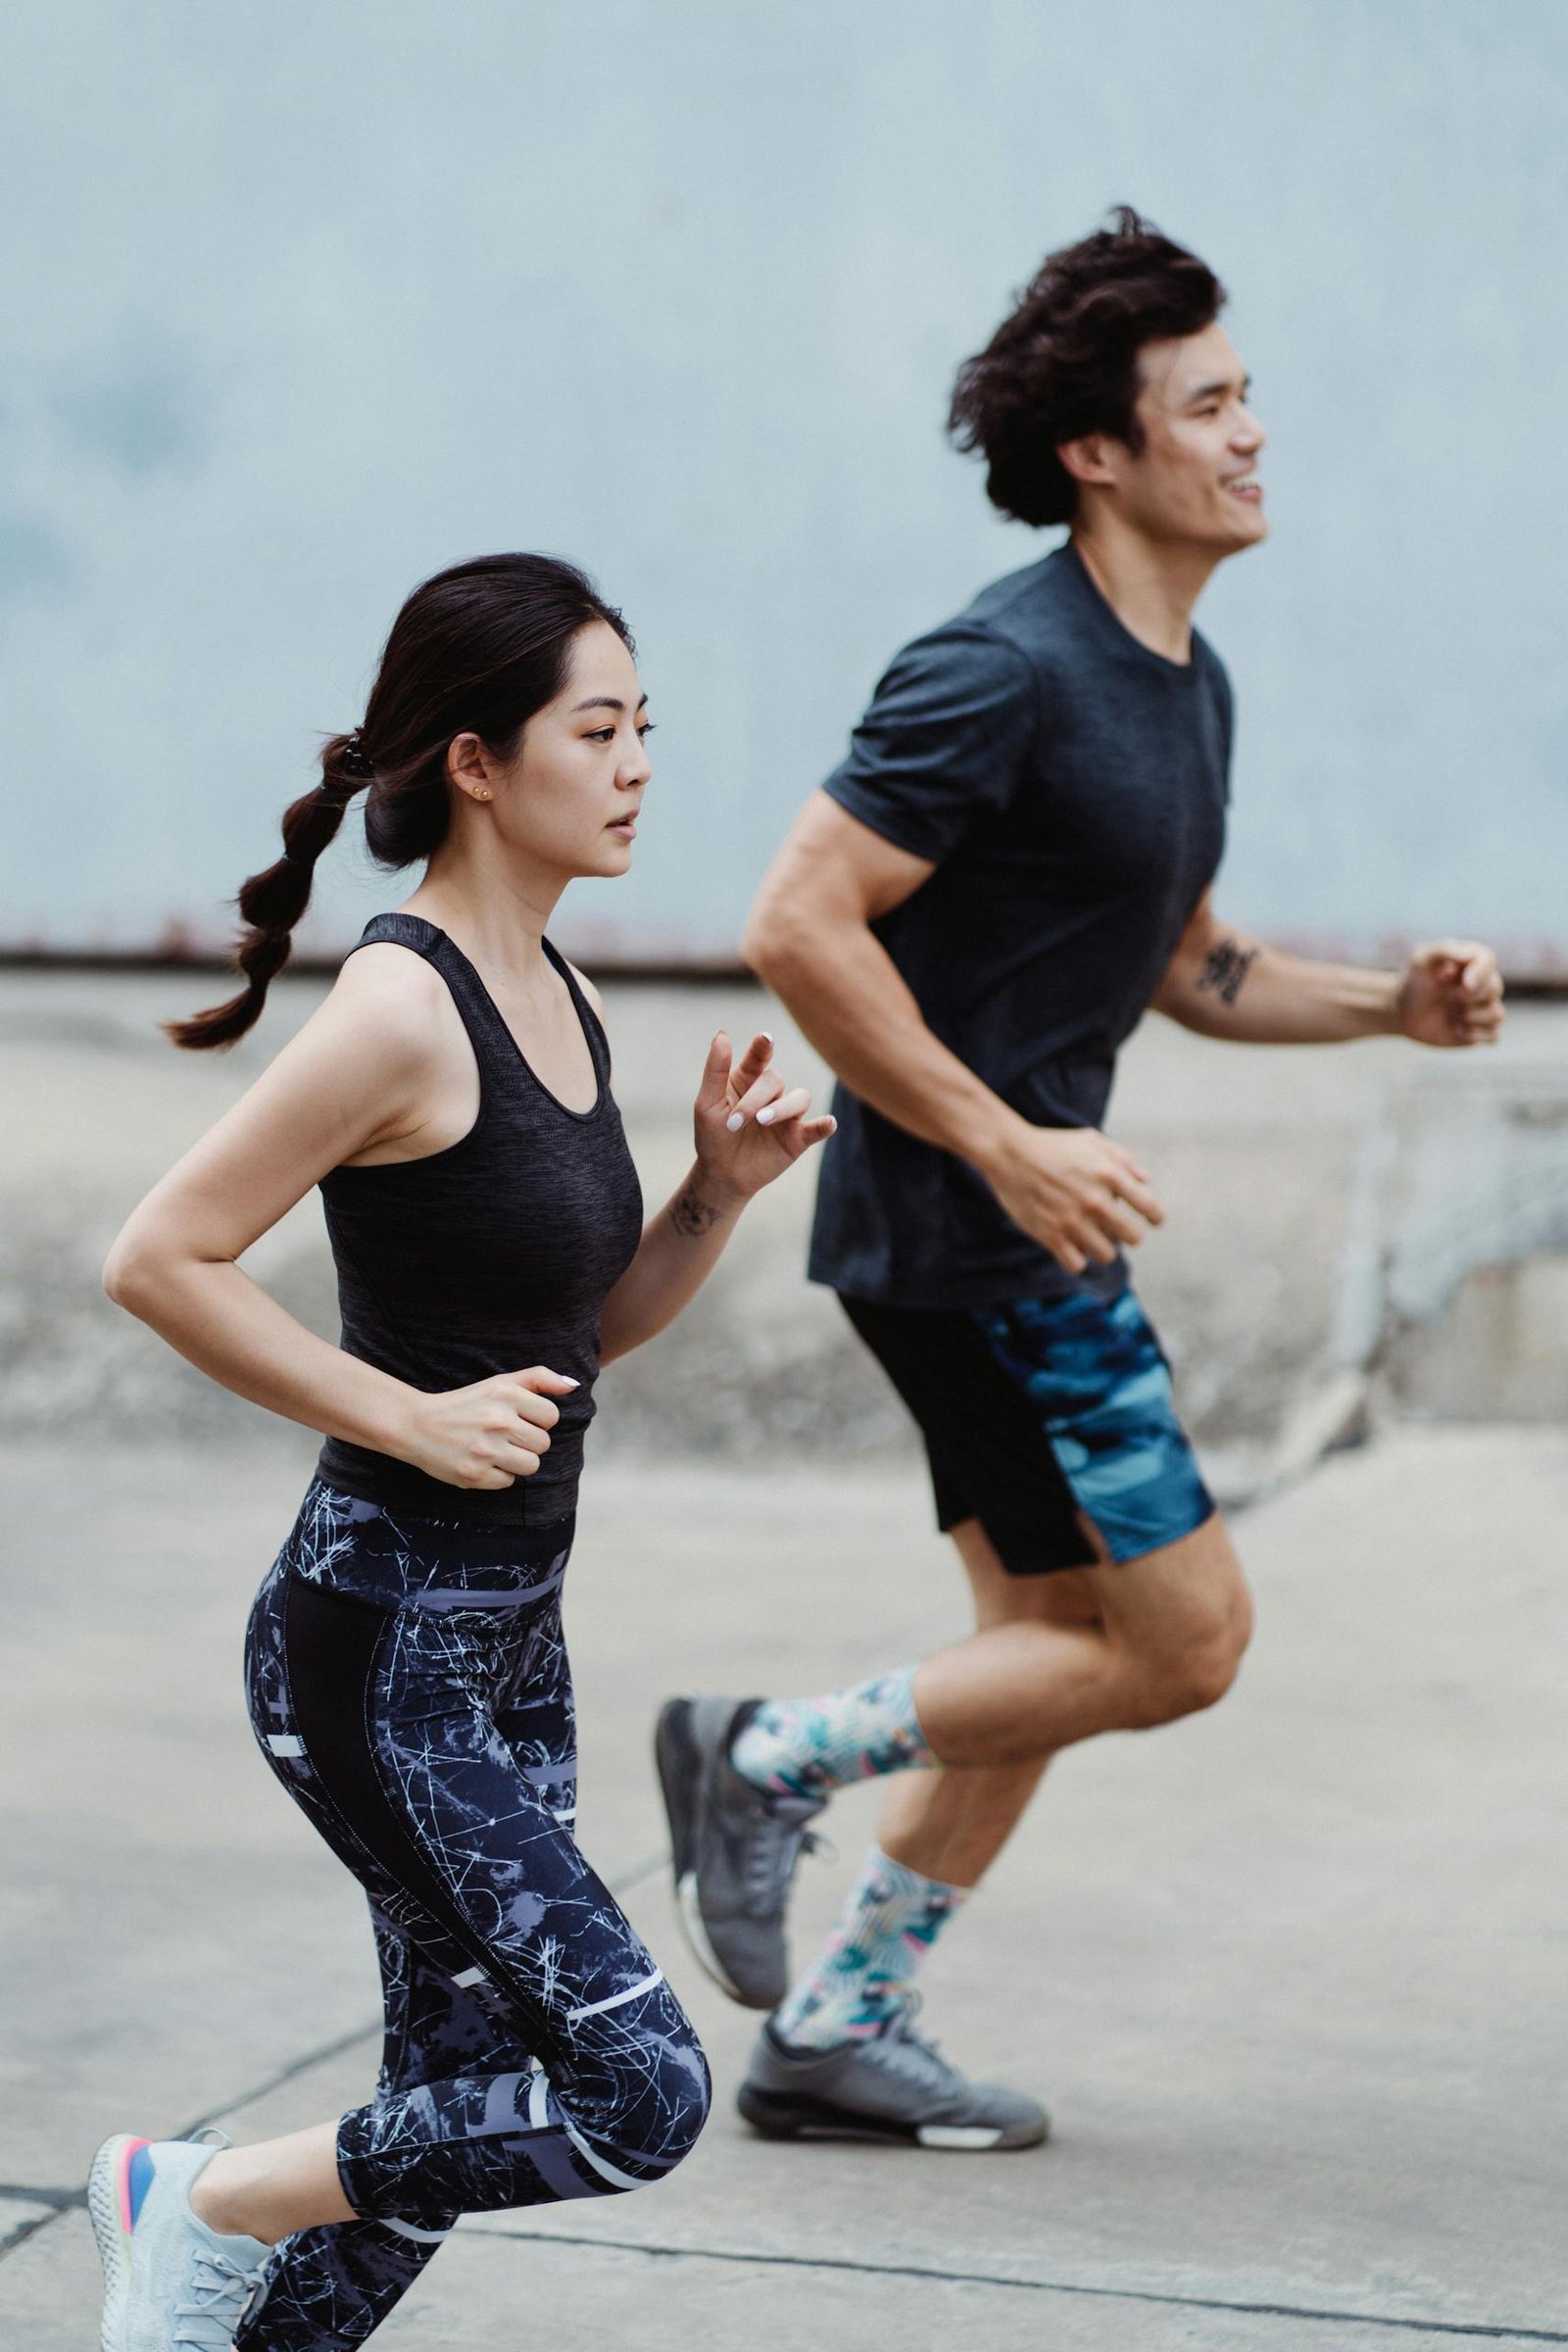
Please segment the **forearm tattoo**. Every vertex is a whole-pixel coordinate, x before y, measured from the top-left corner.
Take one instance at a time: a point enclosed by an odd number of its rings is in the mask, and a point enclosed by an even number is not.
[[[1256,947],[1243,948],[1235,938],[1228,938],[1218,943],[1210,953],[1197,981],[1199,992],[1214,992],[1226,1006],[1234,1004],[1259,953]]]
[[[704,1200],[694,1184],[689,1182],[675,1198],[671,1204],[671,1218],[676,1231],[686,1238],[697,1239],[705,1237],[719,1220],[720,1211]]]

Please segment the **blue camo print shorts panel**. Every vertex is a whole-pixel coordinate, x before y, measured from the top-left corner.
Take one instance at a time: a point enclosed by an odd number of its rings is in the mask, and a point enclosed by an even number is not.
[[[1216,1509],[1175,1409],[1167,1358],[1132,1288],[1108,1299],[1085,1293],[1054,1299],[1025,1299],[973,1314],[997,1361],[1034,1410],[1080,1511],[1095,1525],[1112,1560],[1126,1562],[1172,1544],[1200,1527]]]

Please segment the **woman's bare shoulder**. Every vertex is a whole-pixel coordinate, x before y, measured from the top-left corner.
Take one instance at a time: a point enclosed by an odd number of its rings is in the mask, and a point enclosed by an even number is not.
[[[377,942],[355,951],[343,964],[328,994],[277,1060],[292,1062],[318,1082],[327,1070],[335,1072],[348,1093],[358,1098],[403,1083],[418,1083],[451,1050],[456,1009],[441,976],[417,955],[394,944]]]
[[[346,958],[320,1010],[335,1012],[339,1021],[385,1040],[391,1046],[416,1047],[436,1043],[454,1011],[450,991],[438,972],[419,954],[391,942],[377,942],[359,949]]]

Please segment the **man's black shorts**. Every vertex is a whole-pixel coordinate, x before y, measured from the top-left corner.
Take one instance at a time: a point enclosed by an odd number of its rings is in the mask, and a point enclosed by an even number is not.
[[[891,1379],[921,1432],[930,1465],[939,1527],[978,1518],[1008,1573],[1029,1576],[1093,1562],[1100,1554],[1085,1529],[1088,1522],[1110,1560],[1127,1561],[1176,1542],[1204,1522],[1214,1509],[1172,1399],[1168,1362],[1130,1286],[1107,1299],[1086,1292],[965,1311],[905,1309],[841,1297],[847,1316]]]

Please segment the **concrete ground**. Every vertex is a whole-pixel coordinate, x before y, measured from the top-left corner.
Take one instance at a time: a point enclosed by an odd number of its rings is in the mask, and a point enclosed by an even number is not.
[[[1167,1732],[1103,1740],[1063,1757],[1009,1852],[930,1968],[927,2020],[964,2064],[1040,2089],[1057,2119],[1052,2146],[1007,2158],[761,2145],[727,2104],[753,2030],[688,1965],[674,1932],[645,1754],[650,1714],[669,1688],[820,1686],[937,1643],[962,1622],[956,1577],[915,1478],[901,1470],[602,1466],[589,1479],[568,1614],[584,1707],[584,1835],[692,2008],[711,2052],[722,2098],[696,2157],[658,2193],[466,2226],[378,2340],[410,2352],[481,2345],[699,2352],[750,2339],[824,2352],[932,2352],[961,2336],[984,2351],[1150,2352],[1568,2341],[1565,1959],[1568,1955],[1568,1723],[1561,1700],[1568,1439],[1557,1429],[1396,1427],[1247,1515],[1239,1532],[1259,1593],[1259,1636],[1240,1688],[1220,1710]],[[372,1960],[359,1897],[253,1754],[241,1712],[237,1651],[246,1600],[289,1520],[309,1450],[300,1443],[123,1446],[101,1421],[81,1420],[0,1452],[7,1565],[0,1791],[10,1868],[0,1959],[7,2076],[0,2130],[0,2340],[9,2352],[79,2352],[95,2339],[97,2271],[77,2189],[96,2139],[115,2128],[164,2135],[213,2117],[245,2137],[325,2117],[367,2094],[374,2059]],[[801,1938],[822,1930],[875,1816],[864,1789],[835,1808],[840,1860],[803,1870]]]
[[[759,1204],[696,1310],[607,1379],[569,1614],[584,1708],[584,1837],[691,2005],[713,2056],[721,2102],[697,2157],[654,2196],[466,2227],[379,2340],[416,2352],[488,2343],[706,2352],[746,2332],[822,2352],[974,2343],[1089,2352],[1568,2340],[1562,1963],[1568,1943],[1560,1565],[1568,1491],[1568,1005],[1521,1006],[1499,1054],[1427,1057],[1387,1040],[1340,1054],[1219,1049],[1154,1020],[1128,1050],[1111,1126],[1151,1160],[1171,1216],[1138,1264],[1215,1484],[1242,1496],[1356,1424],[1373,1436],[1246,1514],[1240,1533],[1261,1597],[1259,1638],[1239,1691],[1210,1718],[1065,1756],[1010,1851],[929,1973],[930,2023],[963,2064],[1039,2088],[1057,2117],[1053,2146],[1004,2160],[756,2143],[727,2104],[753,2031],[688,1965],[674,1934],[644,1750],[651,1711],[669,1688],[817,1688],[919,1651],[961,1628],[959,1597],[901,1417],[825,1297],[800,1281],[809,1185],[781,1183]],[[291,1517],[311,1446],[215,1391],[100,1298],[95,1267],[128,1206],[311,1008],[318,984],[284,983],[263,1032],[226,1060],[174,1056],[152,1024],[212,993],[200,977],[4,972],[0,990],[0,1527],[5,1528],[0,1801],[10,1861],[0,1916],[0,2348],[59,2352],[93,2341],[97,2276],[76,2190],[93,2144],[110,2129],[174,2132],[214,2116],[241,2137],[295,2126],[362,2099],[374,2068],[373,1968],[358,1896],[255,1759],[241,1710],[237,1650],[247,1598]],[[787,1068],[815,1074],[809,1054],[754,990],[612,990],[618,1091],[649,1192],[672,1185],[686,1161],[690,1091],[711,1027],[770,1019]],[[256,1273],[319,1329],[334,1328],[318,1213],[310,1200],[253,1253]],[[801,1940],[823,1931],[875,1818],[872,1791],[838,1803],[839,1862],[803,1872]]]

